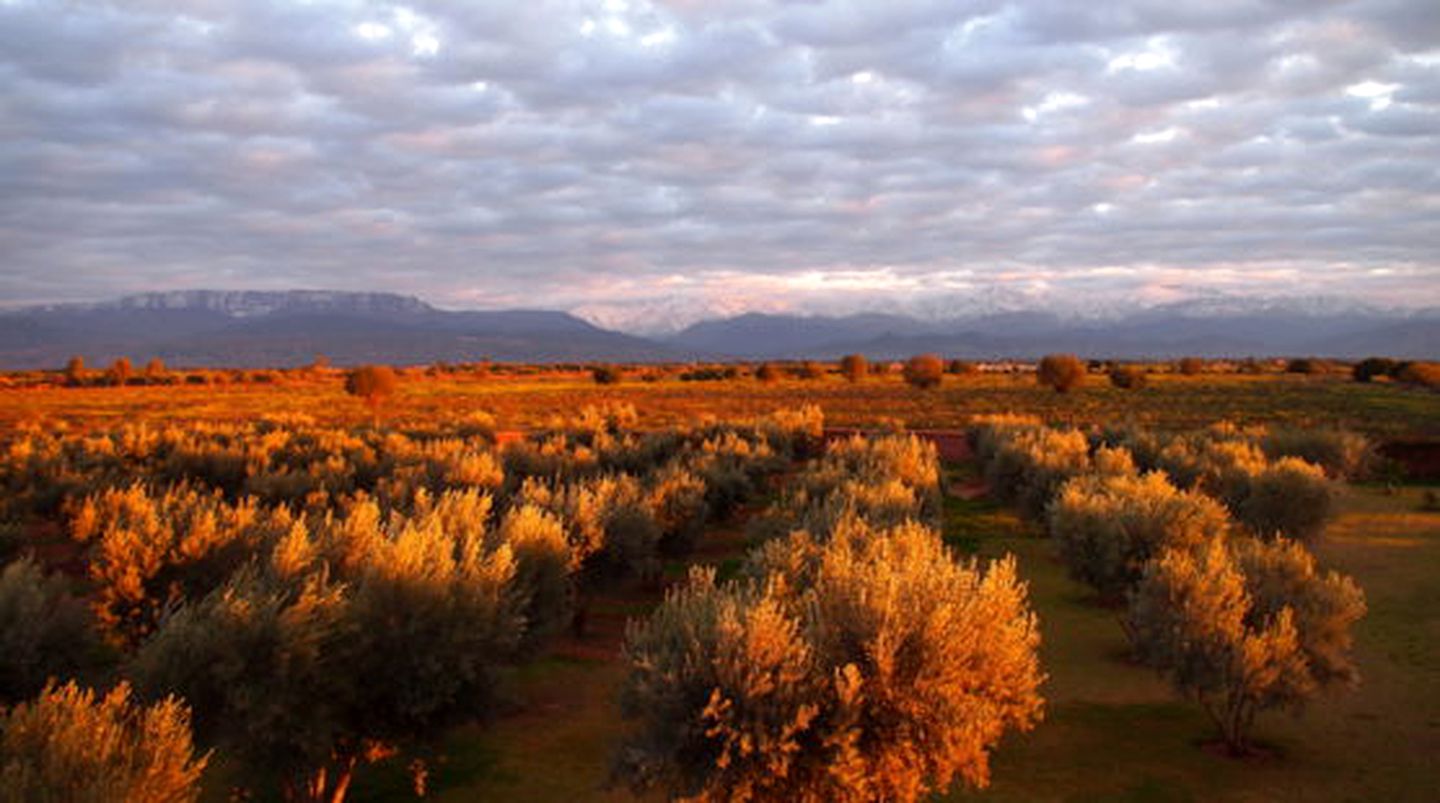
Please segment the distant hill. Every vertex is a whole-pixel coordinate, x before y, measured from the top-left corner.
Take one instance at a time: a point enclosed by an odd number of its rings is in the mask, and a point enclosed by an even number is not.
[[[898,315],[866,314],[832,317],[808,317],[751,313],[731,318],[698,322],[665,341],[679,348],[708,353],[740,357],[806,356],[839,342],[922,335],[934,331],[934,327],[916,319]]]
[[[628,335],[604,330],[563,312],[538,310],[444,311],[413,297],[391,294],[317,291],[235,292],[204,290],[137,295],[106,303],[44,306],[0,313],[0,364],[7,368],[57,367],[77,353],[96,366],[125,355],[139,362],[157,356],[174,366],[291,366],[305,364],[321,353],[338,365],[378,362],[406,364],[492,360],[539,362],[600,360],[647,361],[674,359],[684,356],[670,347]]]
[[[1253,306],[1176,304],[1149,308],[1124,316],[1101,320],[1065,319],[1043,312],[1011,312],[947,321],[925,321],[900,315],[826,316],[747,315],[698,323],[666,340],[674,346],[751,359],[794,357],[833,358],[849,353],[861,353],[874,358],[898,358],[925,352],[972,358],[1032,358],[1051,352],[1069,352],[1093,358],[1172,358],[1182,356],[1321,356],[1348,358],[1382,355],[1411,359],[1440,358],[1440,311],[1401,313],[1363,308],[1290,306],[1274,301]]]
[[[237,292],[203,290],[135,295],[107,303],[43,306],[0,312],[0,368],[57,368],[76,353],[95,366],[125,355],[138,362],[158,356],[173,366],[290,366],[306,364],[322,353],[338,366],[380,361],[395,364],[490,360],[536,362],[583,361],[664,361],[697,358],[835,358],[851,352],[888,360],[928,351],[961,358],[1033,358],[1050,352],[1072,352],[1085,357],[1166,359],[1182,356],[1323,356],[1347,358],[1381,355],[1411,359],[1440,358],[1440,310],[1397,312],[1326,299],[1213,299],[1145,308],[1104,319],[1066,318],[1047,311],[1002,310],[947,320],[877,313],[836,316],[749,314],[697,323],[661,341],[606,330],[565,312],[541,310],[446,311],[405,295],[319,291]]]

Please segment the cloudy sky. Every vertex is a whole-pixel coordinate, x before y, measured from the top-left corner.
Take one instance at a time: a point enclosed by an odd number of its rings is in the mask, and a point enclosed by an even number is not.
[[[1122,2],[623,0],[426,2],[137,0],[109,3],[0,0],[0,304],[88,300],[157,289],[306,287],[407,292],[447,307],[536,306],[577,310],[601,321],[633,326],[743,309],[822,311],[911,308],[937,315],[972,305],[1042,303],[1097,308],[1214,294],[1335,295],[1385,305],[1440,301],[1440,3],[1433,0]]]

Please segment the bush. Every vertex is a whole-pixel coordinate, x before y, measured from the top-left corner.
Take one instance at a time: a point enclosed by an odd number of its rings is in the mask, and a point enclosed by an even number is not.
[[[959,376],[967,376],[979,373],[979,368],[975,363],[959,359],[952,359],[947,365],[947,373]]]
[[[815,380],[822,379],[825,375],[825,369],[820,363],[808,360],[799,364],[794,370],[794,375],[801,380]]]
[[[1205,369],[1205,361],[1197,357],[1186,357],[1179,360],[1177,364],[1177,370],[1180,374],[1188,376],[1200,375]]]
[[[853,383],[863,380],[868,372],[868,363],[865,357],[859,354],[850,354],[842,358],[839,365],[840,372],[847,380]]]
[[[158,357],[154,357],[148,362],[144,370],[144,378],[147,383],[158,384],[166,382],[168,378],[168,374],[166,366],[163,360]]]
[[[1395,374],[1396,380],[1404,383],[1427,388],[1440,388],[1440,363],[1424,362],[1411,362],[1397,368]]]
[[[932,354],[912,356],[905,364],[902,374],[906,382],[913,387],[920,389],[929,389],[939,386],[942,380],[944,372],[944,363],[939,356]]]
[[[767,362],[759,366],[755,374],[756,378],[760,381],[766,383],[773,383],[779,381],[782,375],[780,368],[773,363]]]
[[[1268,458],[1295,457],[1320,467],[1331,477],[1349,479],[1363,477],[1375,457],[1371,444],[1364,436],[1347,431],[1330,429],[1279,429],[1265,434],[1261,440],[1262,448]]]
[[[41,568],[29,558],[22,558],[0,570],[0,706],[30,698],[39,693],[50,679],[73,677],[92,663],[97,647],[90,621],[83,604],[69,593],[62,577],[45,575]]]
[[[66,379],[66,383],[71,386],[79,386],[84,384],[88,376],[85,362],[83,357],[75,355],[68,360],[64,370],[64,374]]]
[[[635,477],[627,474],[608,474],[582,478],[570,483],[548,484],[530,480],[523,485],[517,497],[520,502],[539,506],[558,516],[566,528],[574,566],[602,572],[648,576],[658,568],[658,549],[663,533],[650,507],[643,488]]]
[[[762,436],[776,454],[792,459],[804,459],[817,455],[823,442],[824,412],[818,405],[807,404],[798,408],[779,409],[757,420],[755,428],[758,434]]]
[[[526,594],[516,586],[517,562],[509,543],[483,547],[480,521],[447,532],[439,515],[381,522],[378,508],[369,501],[354,505],[344,519],[325,519],[313,536],[299,523],[271,552],[268,560],[252,563],[211,594],[176,610],[139,652],[131,671],[148,691],[179,693],[194,706],[197,730],[222,746],[260,777],[272,777],[304,799],[342,801],[357,765],[403,746],[433,739],[455,724],[485,716],[495,705],[496,666],[516,655],[524,632]]]
[[[123,386],[128,383],[134,372],[131,361],[125,357],[120,357],[114,361],[106,372],[106,379],[109,384],[116,386]]]
[[[1062,432],[1044,428],[1020,430],[1010,437],[1002,439],[985,469],[986,480],[992,492],[1001,500],[1017,504],[1021,512],[1032,518],[1040,518],[1061,484],[1070,478],[1090,470],[1089,444],[1084,435],[1077,431]]]
[[[1050,387],[1060,393],[1064,393],[1083,384],[1086,372],[1085,364],[1073,355],[1053,354],[1043,357],[1037,367],[1037,380],[1041,385]]]
[[[703,532],[708,509],[706,500],[707,484],[701,477],[677,461],[672,461],[659,468],[648,480],[647,503],[654,515],[662,533],[662,547],[671,554],[687,554]]]
[[[1137,366],[1118,366],[1110,370],[1108,376],[1111,383],[1114,387],[1122,389],[1140,389],[1146,386],[1148,378],[1146,371],[1142,368]]]
[[[1122,598],[1140,579],[1146,562],[1166,548],[1193,548],[1213,538],[1223,537],[1229,527],[1228,515],[1218,503],[1200,494],[1175,489],[1162,473],[1155,472],[1141,476],[1082,476],[1066,483],[1048,509],[1048,526],[1072,577],[1093,587],[1101,596],[1113,600]]]
[[[393,369],[386,365],[366,365],[353,370],[346,376],[345,387],[346,392],[363,400],[370,409],[373,417],[378,421],[379,408],[397,389],[398,379]]]
[[[64,803],[86,801],[124,803],[189,803],[199,798],[199,780],[209,756],[194,756],[187,707],[172,697],[147,707],[131,700],[131,688],[123,683],[98,699],[92,691],[71,684],[47,687],[35,701],[20,704],[0,717],[0,801],[7,803]]]
[[[595,383],[601,385],[613,385],[621,382],[623,375],[618,367],[606,365],[592,367],[591,374],[592,378]]]
[[[1325,373],[1329,366],[1323,361],[1313,358],[1294,358],[1287,362],[1285,368],[1286,373],[1309,375],[1313,375]]]
[[[989,783],[988,753],[1006,730],[1028,730],[1041,716],[1038,628],[1011,558],[987,566],[954,563],[934,532],[914,524],[883,533],[854,524],[823,548],[800,534],[770,548],[757,578],[717,586],[713,571],[693,570],[689,584],[672,591],[649,619],[628,629],[625,651],[631,669],[622,693],[623,712],[640,726],[620,757],[619,770],[637,788],[659,787],[672,795],[708,799],[912,801],[947,788],[956,777],[975,787]]]
[[[258,548],[267,546],[290,529],[292,519],[283,511],[261,510],[252,499],[231,506],[219,493],[203,493],[181,487],[153,495],[138,484],[124,489],[113,489],[85,498],[77,507],[70,524],[73,538],[88,545],[88,573],[94,586],[93,607],[100,628],[112,644],[130,649],[145,641],[168,611],[188,599],[198,599],[216,588]]]
[[[1141,658],[1167,675],[1180,693],[1199,701],[1234,754],[1248,752],[1250,727],[1257,712],[1275,708],[1297,709],[1324,687],[1353,685],[1359,677],[1350,654],[1350,627],[1365,614],[1364,595],[1350,579],[1332,572],[1321,575],[1304,547],[1283,541],[1269,544],[1246,538],[1233,548],[1218,538],[1201,550],[1169,549],[1148,566],[1131,602],[1128,618]]]
[[[1366,383],[1373,381],[1376,377],[1389,376],[1396,370],[1396,361],[1386,358],[1372,357],[1360,361],[1352,367],[1352,376],[1356,382]]]
[[[1238,519],[1258,535],[1267,538],[1277,535],[1302,541],[1312,541],[1318,538],[1332,512],[1333,488],[1321,469],[1297,458],[1283,458],[1248,477],[1243,499],[1234,508]]]
[[[570,622],[572,602],[571,573],[579,568],[573,561],[562,523],[554,516],[536,507],[523,505],[509,510],[498,528],[495,547],[505,544],[511,551],[516,563],[515,587],[522,602],[521,610],[524,620],[521,651],[532,655],[541,644],[564,628]]]
[[[810,465],[791,482],[787,493],[769,512],[763,528],[772,535],[782,535],[794,529],[804,529],[819,540],[827,540],[834,529],[847,519],[857,518],[876,526],[891,526],[910,521],[938,523],[941,507],[938,458],[933,444],[909,435],[869,439],[858,436],[831,444],[824,458]]]

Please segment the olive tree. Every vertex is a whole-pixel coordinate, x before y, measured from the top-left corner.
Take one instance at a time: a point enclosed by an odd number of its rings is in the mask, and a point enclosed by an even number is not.
[[[1307,549],[1292,542],[1244,538],[1233,544],[1217,538],[1198,549],[1168,549],[1148,566],[1131,600],[1128,618],[1140,657],[1169,677],[1176,689],[1199,703],[1213,721],[1226,745],[1234,754],[1248,753],[1253,722],[1257,712],[1278,708],[1295,709],[1325,688],[1353,686],[1359,678],[1351,653],[1351,626],[1365,614],[1364,594],[1352,580],[1334,572],[1320,573]]]
[[[1041,717],[1038,627],[1011,558],[984,566],[953,561],[935,532],[913,523],[882,532],[851,520],[822,545],[802,533],[772,543],[757,559],[754,576],[718,585],[712,570],[693,570],[688,584],[673,590],[649,619],[630,626],[625,651],[631,668],[622,695],[623,711],[640,726],[619,757],[618,771],[637,788],[659,787],[694,800],[912,801],[949,786],[957,778],[977,787],[989,783],[989,752],[1008,729],[1027,730]]]
[[[1225,534],[1231,524],[1221,504],[1197,492],[1177,490],[1162,473],[1154,472],[1141,476],[1122,474],[1081,476],[1066,482],[1048,508],[1048,527],[1072,576],[1094,588],[1103,598],[1120,599],[1140,579],[1146,562],[1167,547],[1190,548]]]
[[[37,698],[0,714],[0,800],[4,803],[76,803],[83,801],[115,803],[191,803],[199,798],[199,780],[209,756],[195,756],[186,706],[172,697],[148,706],[133,700],[130,687],[123,683],[98,698],[93,691],[72,684],[47,687]]]
[[[299,524],[275,546],[269,560],[244,569],[218,590],[171,615],[134,661],[133,673],[151,692],[178,692],[194,705],[197,727],[256,772],[275,776],[287,799],[341,803],[358,765],[414,742],[435,737],[456,722],[481,717],[492,708],[496,665],[514,655],[523,633],[525,595],[515,586],[516,562],[508,544],[486,549],[481,538],[447,534],[437,516],[382,524],[371,506],[360,506],[345,522],[333,522],[313,537]]]
[[[1279,536],[1311,542],[1320,536],[1333,510],[1334,489],[1321,468],[1297,458],[1284,457],[1248,475],[1243,486],[1243,493],[1235,506],[1236,517],[1254,532],[1263,537]]]

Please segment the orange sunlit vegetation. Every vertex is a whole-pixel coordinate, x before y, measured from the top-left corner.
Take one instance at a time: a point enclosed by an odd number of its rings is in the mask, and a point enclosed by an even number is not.
[[[1026,782],[1009,762],[1072,728],[1075,645],[1119,636],[1126,659],[1084,679],[1144,689],[1130,674],[1148,666],[1214,722],[1166,736],[1168,762],[1190,767],[1193,741],[1214,737],[1233,755],[1269,756],[1267,710],[1338,706],[1377,657],[1365,627],[1389,621],[1391,586],[1376,590],[1330,567],[1326,533],[1354,502],[1345,483],[1381,479],[1393,486],[1425,462],[1395,463],[1385,456],[1398,438],[1412,450],[1435,435],[1435,393],[1381,373],[1231,373],[1211,362],[1191,376],[1180,367],[1065,363],[1062,377],[1140,370],[1143,384],[1083,381],[1055,394],[1051,377],[1012,365],[952,366],[927,356],[888,373],[851,358],[838,365],[328,367],[262,372],[197,371],[152,364],[138,375],[95,376],[78,360],[56,374],[11,375],[4,389],[0,517],[0,701],[8,706],[0,769],[21,800],[59,782],[51,751],[76,751],[75,797],[95,793],[85,777],[139,799],[222,800],[232,787],[294,800],[338,800],[391,787],[505,797],[555,785],[557,800],[599,788],[608,773],[637,793],[724,799],[913,799]],[[459,775],[458,758],[487,745],[509,757],[551,731],[585,758],[585,771]],[[592,718],[546,721],[524,696],[580,693]],[[965,430],[945,467],[934,444],[904,432],[907,424]],[[115,733],[103,749],[76,742],[92,727]],[[826,437],[832,424],[868,427],[871,436]],[[1294,742],[1326,750],[1325,737],[1306,731]],[[1055,555],[1072,580],[1048,574]]]

